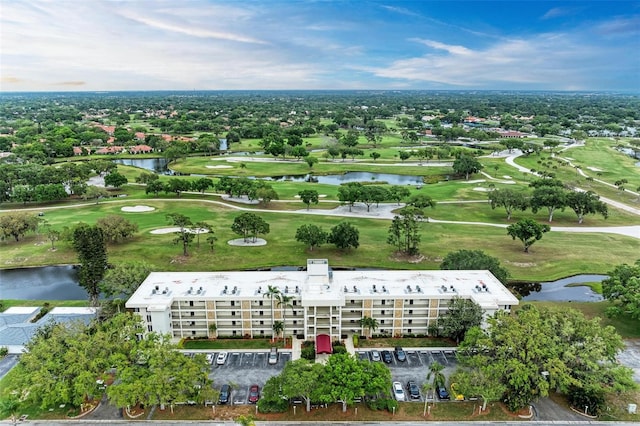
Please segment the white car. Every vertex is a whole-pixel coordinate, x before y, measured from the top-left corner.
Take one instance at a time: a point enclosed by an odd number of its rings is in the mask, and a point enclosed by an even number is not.
[[[394,396],[397,401],[405,401],[405,393],[402,384],[399,382],[393,382],[392,387]]]
[[[217,365],[221,365],[225,364],[226,360],[227,360],[228,354],[227,352],[220,352],[217,357],[216,362]]]
[[[207,353],[206,356],[206,361],[210,364],[212,364],[214,360],[213,354],[209,353]]]

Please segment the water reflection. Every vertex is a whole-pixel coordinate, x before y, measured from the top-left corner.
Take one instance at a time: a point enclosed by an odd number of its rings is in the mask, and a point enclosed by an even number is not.
[[[88,296],[86,291],[78,285],[77,270],[72,266],[52,266],[32,268],[25,268],[5,270],[0,270],[0,294],[3,299],[38,300],[87,300]]]
[[[592,302],[603,300],[603,296],[595,292],[589,287],[585,285],[567,286],[571,284],[583,284],[587,283],[600,282],[609,277],[606,275],[583,274],[561,279],[553,282],[533,283],[512,283],[508,286],[516,293],[522,296],[522,300],[529,301],[569,301]]]

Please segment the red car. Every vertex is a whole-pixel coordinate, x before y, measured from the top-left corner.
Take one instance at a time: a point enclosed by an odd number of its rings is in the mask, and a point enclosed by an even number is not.
[[[259,400],[260,394],[260,390],[258,385],[256,384],[255,384],[250,387],[249,392],[248,402],[251,403],[255,403]]]

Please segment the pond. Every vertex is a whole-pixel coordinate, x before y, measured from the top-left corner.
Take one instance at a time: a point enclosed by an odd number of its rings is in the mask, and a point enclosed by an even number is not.
[[[70,265],[54,266],[0,270],[0,294],[3,299],[38,300],[87,300],[88,296],[86,291],[78,285],[77,269]]]
[[[351,182],[386,182],[393,185],[422,185],[423,181],[422,176],[363,172],[348,172],[343,174],[325,175],[289,175],[268,177],[262,179],[277,181],[290,181],[299,182],[308,181],[312,177],[313,181],[319,183],[333,185],[338,185]],[[116,163],[140,168],[164,174],[174,174],[167,168],[167,160],[163,158],[132,158],[128,159],[118,159],[112,160]],[[198,174],[193,176],[206,176]],[[255,179],[254,176],[249,178]]]
[[[136,167],[152,171],[157,173],[164,174],[171,174],[167,166],[168,162],[166,158],[127,158],[125,159],[114,159],[113,163]]]
[[[585,285],[567,287],[571,284],[580,284],[596,282],[600,282],[609,277],[606,275],[581,274],[551,282],[535,283],[514,283],[509,286],[522,296],[522,301],[565,301],[588,302],[595,302],[603,300],[603,296],[595,292],[589,287]]]

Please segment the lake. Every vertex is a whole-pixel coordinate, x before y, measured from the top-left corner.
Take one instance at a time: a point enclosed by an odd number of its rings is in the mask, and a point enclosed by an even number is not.
[[[594,282],[600,282],[609,277],[606,275],[581,274],[576,276],[568,277],[551,282],[535,283],[515,283],[510,286],[523,296],[522,301],[562,301],[593,302],[602,301],[603,297],[586,286],[576,286],[566,287],[570,284],[578,284]]]

